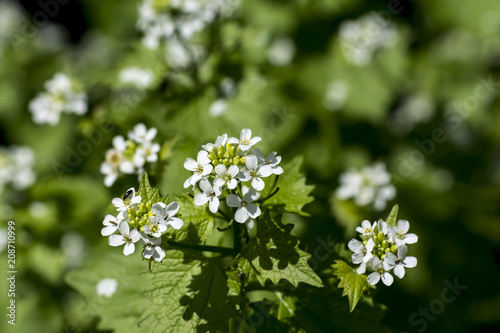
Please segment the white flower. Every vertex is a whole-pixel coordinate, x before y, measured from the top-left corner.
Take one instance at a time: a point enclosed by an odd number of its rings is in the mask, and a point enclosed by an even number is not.
[[[240,134],[240,139],[238,140],[237,138],[233,137],[229,138],[227,142],[230,144],[238,144],[238,149],[239,149],[244,152],[245,151],[249,150],[252,146],[261,141],[261,137],[253,137],[252,139],[252,131],[249,129],[243,129]]]
[[[101,232],[102,236],[108,236],[114,233],[118,228],[118,226],[121,221],[112,215],[107,214],[105,217],[103,224],[105,227],[101,229]]]
[[[369,204],[373,204],[374,208],[379,211],[385,209],[387,201],[391,200],[395,197],[396,193],[395,187],[390,183],[391,179],[390,175],[386,170],[384,163],[377,163],[373,166],[366,167],[360,172],[350,170],[344,173],[340,177],[340,185],[336,192],[336,196],[343,200],[353,198],[355,202],[358,206],[365,206]]]
[[[121,83],[127,84],[131,84],[138,88],[143,89],[149,88],[153,82],[153,74],[148,70],[143,69],[136,67],[129,67],[122,70],[119,75],[119,79]]]
[[[244,195],[243,199],[233,194],[229,194],[226,199],[227,204],[228,206],[237,208],[235,215],[235,221],[241,223],[245,222],[250,218],[254,219],[259,216],[260,216],[261,212],[260,208],[256,205],[252,203],[256,199],[257,193],[254,189],[249,189],[249,191]]]
[[[135,190],[133,187],[128,189],[123,198],[115,198],[112,200],[112,204],[117,208],[117,211],[124,212],[128,209],[131,205],[140,203],[142,199],[140,195],[136,196],[135,194],[136,194]]]
[[[239,171],[238,167],[235,165],[231,165],[228,170],[223,164],[220,164],[215,167],[215,171],[218,177],[214,179],[214,186],[221,188],[226,184],[229,189],[233,189],[236,188],[237,184],[237,180],[235,177],[238,175]]]
[[[254,189],[258,191],[262,191],[265,186],[265,182],[260,177],[269,177],[272,173],[272,167],[268,165],[258,165],[258,157],[253,155],[249,155],[245,157],[246,170],[241,171],[238,176],[240,180],[245,182],[251,180],[251,184]]]
[[[163,223],[167,226],[171,226],[173,228],[179,230],[183,225],[183,221],[179,218],[173,216],[179,211],[179,206],[176,202],[172,202],[168,205],[162,202],[158,202],[153,205],[151,209],[154,215],[149,218],[150,225],[154,221],[160,224]]]
[[[161,148],[159,144],[157,143],[151,144],[153,143],[144,143],[144,144],[138,147],[136,153],[137,155],[141,156],[148,162],[156,162],[158,159],[158,153],[160,152]]]
[[[404,267],[411,268],[415,267],[417,264],[417,259],[412,256],[407,257],[406,255],[408,249],[406,245],[399,245],[398,248],[398,254],[397,256],[390,252],[386,254],[386,256],[384,260],[390,267],[394,269],[394,274],[401,279],[405,276],[405,271]]]
[[[135,229],[130,230],[130,226],[129,226],[128,222],[120,222],[118,229],[122,235],[114,234],[110,235],[108,241],[110,245],[115,247],[125,244],[123,251],[124,255],[128,256],[135,251],[135,247],[134,243],[139,241],[140,237],[139,230]]]
[[[323,104],[327,109],[331,111],[335,111],[343,107],[350,93],[350,87],[346,81],[340,80],[335,80],[327,86],[325,95],[323,100]]]
[[[409,234],[407,233],[409,229],[410,225],[408,221],[403,220],[399,220],[397,223],[397,227],[388,226],[388,230],[396,244],[396,245],[400,246],[406,244],[413,244],[417,242],[418,241],[418,237],[416,234],[412,233]]]
[[[127,147],[127,141],[121,136],[117,136],[113,138],[113,148],[108,150],[106,153],[105,162],[102,163],[100,170],[102,174],[106,176],[104,182],[107,187],[110,187],[116,180],[118,178],[119,172],[130,174],[134,173],[135,168],[133,162],[125,158],[124,154],[123,154]]]
[[[166,222],[163,219],[155,218],[154,219],[152,215],[149,220],[148,224],[144,225],[142,228],[142,232],[153,237],[157,238],[161,237],[162,233],[166,231],[168,227]]]
[[[163,261],[162,260],[165,256],[165,251],[159,246],[161,243],[161,238],[151,237],[148,236],[143,233],[141,233],[141,242],[145,247],[142,256],[146,259],[150,259],[152,256],[155,261],[159,262]]]
[[[63,110],[64,106],[63,101],[53,98],[49,93],[39,93],[34,99],[30,101],[28,108],[32,115],[33,122],[36,124],[44,124],[55,125],[59,123],[61,114]]]
[[[221,194],[221,189],[215,185],[213,188],[209,181],[205,179],[202,179],[199,184],[200,188],[204,193],[199,193],[195,195],[194,199],[194,203],[199,206],[203,205],[209,202],[209,208],[212,213],[217,213],[219,206],[219,200],[218,196]]]
[[[226,113],[227,109],[227,103],[225,99],[219,98],[213,102],[209,108],[209,112],[210,116],[215,117],[213,118],[221,116]]]
[[[108,297],[108,298],[112,296],[116,291],[118,284],[117,280],[110,278],[104,278],[106,279],[102,279],[97,283],[96,288],[97,294],[100,296]]]
[[[270,63],[275,66],[286,66],[291,63],[296,52],[296,48],[295,44],[293,40],[287,36],[282,36],[275,39],[267,52],[267,56]]]
[[[358,239],[352,239],[348,244],[349,249],[355,253],[352,256],[352,260],[354,264],[361,264],[357,271],[358,274],[363,274],[366,270],[366,266],[368,262],[373,256],[372,251],[375,245],[374,241],[371,237],[364,246]]]
[[[369,262],[370,266],[375,272],[371,273],[367,278],[367,280],[370,285],[374,285],[378,283],[381,278],[385,285],[389,286],[393,283],[393,279],[392,275],[388,272],[391,268],[389,264],[385,261],[382,263],[379,258],[373,257]]]
[[[361,224],[361,227],[356,227],[356,229],[355,230],[360,233],[363,237],[368,238],[370,238],[374,236],[374,230],[377,225],[377,222],[374,222],[373,225],[368,220],[364,220]]]
[[[208,152],[203,150],[198,152],[197,161],[191,158],[187,158],[184,163],[184,168],[188,170],[193,172],[193,175],[186,180],[184,184],[184,188],[188,188],[190,185],[195,186],[198,181],[212,172],[213,168],[211,161],[208,157]]]
[[[206,145],[202,145],[202,148],[208,152],[209,153],[215,153],[215,155],[217,151],[220,146],[225,146],[228,138],[228,134],[224,134],[220,136],[219,135],[214,145],[214,143],[207,143]]]
[[[133,140],[137,143],[140,144],[151,143],[151,141],[155,138],[157,133],[157,129],[153,127],[148,130],[144,124],[140,123],[136,125],[135,126],[132,131],[129,131],[128,134],[129,139]]]

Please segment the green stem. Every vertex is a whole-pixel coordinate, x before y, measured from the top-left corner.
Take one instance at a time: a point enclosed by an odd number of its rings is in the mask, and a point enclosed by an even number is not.
[[[278,186],[275,190],[266,197],[259,200],[255,201],[255,203],[261,203],[261,204],[265,202],[267,200],[274,196],[280,189]]]
[[[233,249],[221,247],[205,245],[195,245],[183,243],[172,241],[168,241],[167,243],[172,246],[200,251],[207,251],[212,252],[219,253],[223,255],[233,255],[235,254],[235,250]]]

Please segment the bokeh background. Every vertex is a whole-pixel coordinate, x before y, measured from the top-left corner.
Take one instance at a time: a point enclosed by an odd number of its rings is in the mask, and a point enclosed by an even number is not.
[[[99,230],[109,202],[137,182],[137,175],[123,175],[109,188],[104,185],[100,167],[115,135],[124,135],[139,122],[158,129],[157,141],[162,145],[159,161],[146,169],[163,194],[184,193],[182,184],[190,174],[181,167],[186,156],[194,157],[201,144],[212,142],[223,132],[236,137],[242,128],[250,128],[263,139],[261,150],[278,151],[285,161],[302,154],[308,184],[315,185],[314,202],[305,207],[310,217],[290,218],[305,249],[314,249],[320,236],[338,244],[350,240],[361,220],[385,218],[395,202],[400,205],[400,218],[408,220],[420,240],[411,249],[419,264],[389,288],[381,286],[373,299],[387,307],[382,323],[391,332],[417,332],[423,325],[410,322],[412,314],[437,302],[450,280],[468,288],[431,318],[420,332],[487,332],[500,331],[500,98],[500,4],[494,0],[430,1],[306,0],[242,1],[228,4],[223,13],[189,41],[203,50],[186,65],[175,61],[163,45],[151,50],[143,44],[144,33],[137,25],[141,1],[72,0],[45,7],[34,1],[1,1],[0,8],[0,88],[1,168],[2,267],[6,267],[6,222],[16,221],[17,269],[17,332],[98,332],[99,317],[86,315],[84,298],[64,279],[68,272],[91,266],[104,251],[111,251]],[[44,83],[61,71],[79,82],[87,95],[88,112],[81,116],[64,114],[56,125],[35,124],[28,104],[44,89]],[[360,170],[377,162],[385,163],[398,194],[382,209],[336,200],[334,193],[345,170]],[[149,70],[154,78],[148,88],[126,85],[119,79],[122,69],[133,66]],[[10,153],[19,145],[34,151],[13,161]],[[79,153],[82,141],[92,142],[89,152]],[[2,278],[1,308],[8,302]],[[2,316],[1,331],[13,330]]]

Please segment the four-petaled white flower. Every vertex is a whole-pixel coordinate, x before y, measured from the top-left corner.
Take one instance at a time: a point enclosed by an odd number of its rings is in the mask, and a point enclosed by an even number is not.
[[[219,135],[214,145],[214,143],[207,143],[206,145],[202,145],[202,148],[208,152],[209,153],[213,153],[214,151],[216,152],[220,146],[225,146],[228,138],[228,134],[224,134],[220,136]]]
[[[143,233],[141,233],[141,237],[140,242],[145,246],[144,249],[142,256],[146,259],[150,259],[152,256],[155,261],[160,262],[162,261],[165,256],[165,252],[160,246],[161,242],[161,238],[154,237],[150,237],[147,235]]]
[[[230,138],[226,141],[230,144],[238,144],[238,149],[244,152],[250,149],[252,146],[261,141],[261,137],[253,137],[252,139],[252,131],[249,129],[243,129],[240,134],[240,139],[238,140],[237,138],[233,137]]]
[[[356,227],[356,229],[355,230],[361,234],[363,238],[369,238],[373,237],[374,233],[374,230],[377,225],[377,222],[374,222],[373,225],[368,220],[364,220],[361,224],[361,227]]]
[[[397,223],[397,227],[388,226],[389,233],[390,233],[396,244],[396,245],[400,246],[406,244],[413,244],[417,242],[418,241],[418,237],[416,234],[412,233],[409,234],[407,233],[409,229],[410,225],[408,221],[403,220],[399,220]]]
[[[398,248],[397,256],[392,253],[387,253],[385,258],[385,262],[387,262],[390,267],[394,269],[394,274],[401,279],[405,276],[405,267],[410,268],[416,267],[417,263],[417,259],[412,256],[406,256],[408,249],[406,245],[400,245]]]
[[[239,172],[239,168],[235,165],[231,165],[228,170],[223,164],[220,164],[215,167],[215,171],[218,177],[214,180],[214,186],[221,188],[226,184],[229,189],[233,189],[236,188],[237,184],[237,179],[235,178],[238,174]]]
[[[366,270],[366,266],[368,262],[373,256],[372,251],[375,245],[374,241],[370,238],[365,245],[356,239],[352,239],[348,244],[349,249],[355,253],[352,256],[352,260],[354,264],[361,264],[357,270],[357,274],[363,274]]]
[[[140,195],[136,196],[135,194],[135,190],[132,186],[132,188],[128,189],[123,198],[115,198],[112,200],[112,204],[117,208],[117,211],[124,212],[128,209],[131,205],[140,203],[141,201],[141,197]]]
[[[123,251],[124,255],[127,256],[135,252],[135,247],[134,243],[138,241],[141,237],[139,231],[135,229],[130,230],[130,226],[129,226],[128,222],[120,222],[118,229],[122,235],[114,234],[110,235],[108,241],[110,245],[116,247],[125,244]]]
[[[240,180],[245,182],[251,180],[251,184],[254,189],[258,191],[263,191],[265,184],[261,177],[269,177],[272,173],[272,167],[268,165],[258,165],[258,159],[255,155],[250,155],[245,157],[246,170],[241,171],[238,177]]]
[[[138,123],[140,124],[135,125],[133,129],[133,130],[128,132],[128,137],[136,142],[140,144],[149,143],[155,138],[157,133],[157,129],[153,127],[148,130],[144,124],[142,123]]]
[[[177,202],[172,202],[167,205],[163,202],[159,202],[152,205],[151,209],[154,215],[149,218],[150,225],[154,220],[158,223],[165,223],[166,226],[170,226],[175,229],[180,229],[183,225],[183,221],[179,218],[175,217],[175,214],[179,211],[179,206]]]
[[[229,194],[226,199],[226,201],[228,206],[237,208],[236,212],[234,217],[236,222],[243,223],[247,221],[249,217],[253,219],[261,215],[261,211],[259,207],[252,203],[257,198],[257,193],[254,189],[250,189],[243,197],[243,199],[233,194]]]
[[[119,223],[122,222],[112,215],[107,214],[105,217],[103,224],[105,226],[101,231],[102,236],[108,236],[114,233],[118,228]]]
[[[262,152],[258,149],[254,149],[252,153],[252,155],[253,155],[257,156],[259,164],[269,165],[270,166],[272,170],[272,174],[279,175],[283,173],[283,168],[278,165],[281,161],[281,156],[277,156],[277,152],[273,152],[268,155],[266,159],[264,156]]]
[[[191,158],[187,158],[184,163],[184,167],[188,170],[193,172],[193,175],[186,180],[184,184],[184,188],[188,188],[190,185],[195,186],[197,182],[203,178],[211,173],[213,169],[210,159],[208,157],[208,152],[202,150],[198,152],[197,161]]]
[[[367,277],[367,280],[370,285],[374,285],[378,283],[381,278],[385,285],[389,286],[393,283],[393,279],[392,275],[388,272],[391,268],[389,264],[385,261],[385,259],[383,263],[378,257],[374,257],[369,261],[370,267],[375,271]]]
[[[194,203],[199,206],[201,206],[209,202],[209,208],[212,213],[216,213],[218,210],[220,202],[218,196],[222,195],[221,194],[221,189],[216,186],[212,186],[208,180],[202,179],[199,184],[200,188],[204,193],[199,193],[195,195],[194,199]]]
[[[150,235],[157,238],[161,237],[162,233],[166,231],[168,227],[165,221],[163,220],[151,217],[148,222],[149,224],[144,225],[142,228],[142,232],[143,232],[148,235]]]

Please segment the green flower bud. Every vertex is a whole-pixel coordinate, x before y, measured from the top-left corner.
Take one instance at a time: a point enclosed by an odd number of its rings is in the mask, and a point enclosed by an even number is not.
[[[385,240],[385,236],[383,232],[379,232],[377,237],[379,237],[377,238],[381,241]]]
[[[219,160],[218,159],[218,158],[214,153],[210,153],[208,156],[211,161]]]
[[[380,243],[380,241],[378,237],[375,237],[373,238],[375,243],[376,244]]]
[[[379,259],[383,260],[384,260],[384,259],[386,255],[384,254],[380,256],[382,257]]]
[[[388,253],[390,250],[390,248],[385,248],[384,251],[386,253]]]
[[[384,255],[384,252],[382,251],[378,251],[377,254],[380,258],[382,255]]]
[[[151,210],[152,205],[151,202],[152,201],[148,201],[146,204],[147,209],[150,210]]]
[[[226,144],[226,149],[232,157],[233,156],[235,155],[235,151],[234,146],[230,145],[231,144]]]
[[[245,162],[245,157],[241,157],[240,159],[240,163],[244,164]]]
[[[397,245],[393,245],[391,248],[391,252],[395,254],[397,254],[398,247]]]
[[[389,244],[386,240],[383,240],[382,242],[382,246],[385,248],[387,248]]]
[[[218,150],[217,155],[219,158],[223,158],[224,157],[224,153],[225,151],[223,146],[219,146]]]
[[[218,160],[214,160],[213,159],[212,164],[214,167],[220,164]]]

